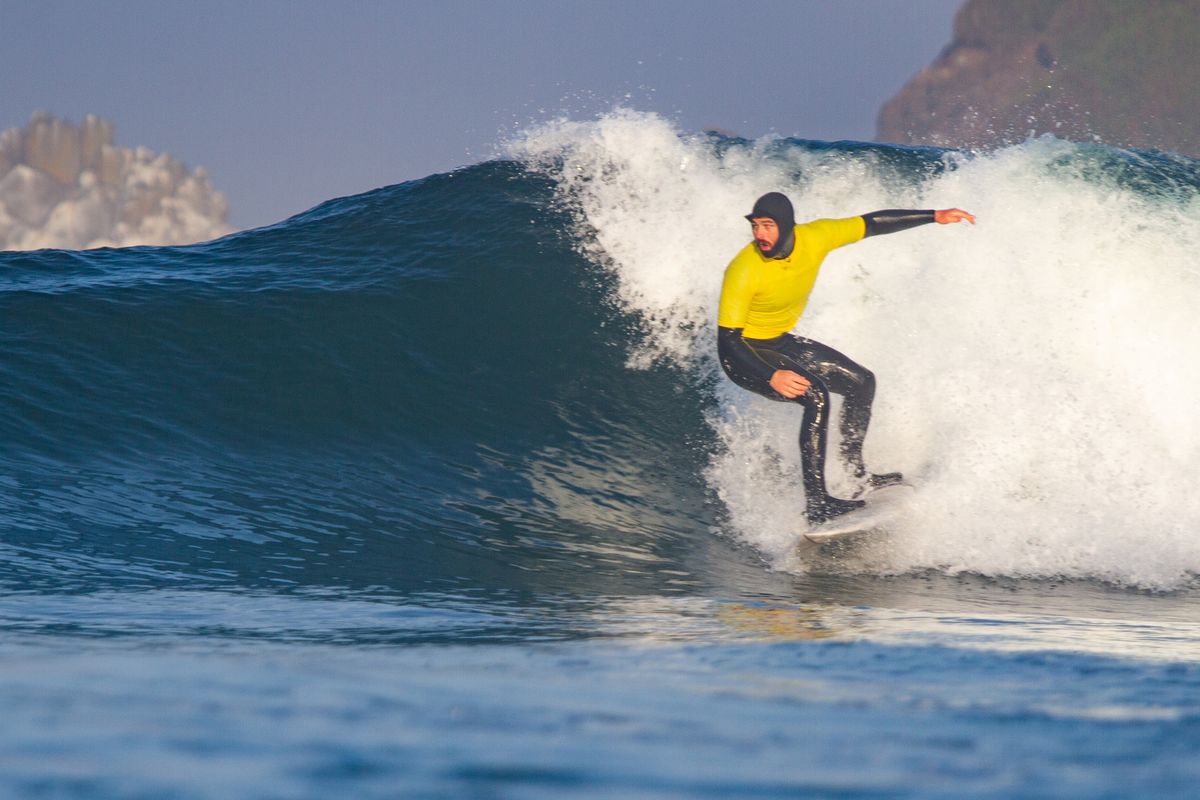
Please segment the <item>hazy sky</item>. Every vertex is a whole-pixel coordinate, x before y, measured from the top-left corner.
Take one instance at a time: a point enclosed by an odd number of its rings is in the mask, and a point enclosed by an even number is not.
[[[272,223],[324,201],[484,160],[514,131],[562,113],[582,120],[619,104],[661,113],[688,131],[717,126],[752,138],[769,133],[815,139],[872,139],[878,107],[950,41],[953,15],[962,0],[559,0],[468,0],[369,2],[121,0],[0,0],[0,129],[25,125],[34,110],[43,109],[77,124],[90,112],[114,121],[118,146],[144,145],[205,169],[231,202],[230,222],[238,228]]]

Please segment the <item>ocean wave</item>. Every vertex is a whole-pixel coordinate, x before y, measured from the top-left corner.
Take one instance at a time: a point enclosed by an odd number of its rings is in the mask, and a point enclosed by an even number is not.
[[[1200,501],[1189,496],[1183,478],[1200,463],[1193,403],[1200,277],[1192,263],[1199,214],[1192,163],[1043,139],[989,154],[789,140],[748,141],[682,133],[655,115],[616,112],[595,121],[552,123],[515,141],[505,159],[329,202],[280,224],[189,247],[0,253],[0,437],[0,518],[6,550],[0,582],[14,591],[121,586],[347,587],[447,593],[469,588],[536,593],[669,594],[773,580],[766,571],[836,570],[876,575],[936,571],[1038,579],[1063,577],[1158,589],[1186,588],[1200,570]],[[917,500],[889,536],[832,565],[795,558],[801,515],[794,409],[750,396],[724,382],[713,357],[713,314],[724,264],[747,239],[741,214],[760,192],[788,190],[802,217],[848,215],[890,206],[964,206],[980,216],[977,228],[923,229],[863,243],[830,256],[801,329],[870,365],[882,383],[867,455],[876,466],[902,469],[918,483]]]

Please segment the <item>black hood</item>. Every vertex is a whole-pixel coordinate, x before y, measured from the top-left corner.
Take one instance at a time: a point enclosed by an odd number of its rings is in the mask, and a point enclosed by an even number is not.
[[[787,197],[779,192],[771,192],[760,196],[755,203],[752,212],[746,216],[747,221],[759,217],[766,217],[775,221],[779,229],[780,236],[774,247],[762,255],[768,258],[786,258],[791,252],[794,246],[794,232],[795,222],[793,205]]]

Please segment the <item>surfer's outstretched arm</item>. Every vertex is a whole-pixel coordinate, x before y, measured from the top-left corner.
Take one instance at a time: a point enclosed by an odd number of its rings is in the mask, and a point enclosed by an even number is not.
[[[865,237],[892,233],[929,223],[949,224],[964,221],[974,224],[975,218],[972,214],[957,208],[940,210],[923,210],[891,209],[872,212],[862,215],[866,225]]]

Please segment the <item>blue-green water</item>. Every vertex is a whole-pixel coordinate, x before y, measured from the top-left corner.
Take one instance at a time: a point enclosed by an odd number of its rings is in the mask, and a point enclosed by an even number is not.
[[[983,206],[971,170],[998,170],[1010,194],[1034,179],[1050,194],[1120,193],[1124,218],[1148,204],[1175,215],[1187,236],[1195,236],[1194,165],[1045,143],[962,164],[935,152],[794,142],[762,148],[744,142],[657,136],[657,120],[626,119],[632,138],[586,167],[592,132],[545,131],[515,157],[331,202],[276,226],[193,247],[0,254],[0,797],[68,798],[383,797],[1187,797],[1200,777],[1200,639],[1196,511],[1183,498],[1169,511],[1154,505],[1154,466],[1166,462],[1166,495],[1196,456],[1185,429],[1174,451],[1134,424],[1105,440],[1155,457],[1121,463],[1139,482],[1142,525],[1129,536],[1123,484],[1101,486],[1115,505],[994,485],[982,458],[976,472],[944,466],[965,457],[955,421],[976,418],[976,447],[1010,465],[1012,438],[1049,436],[1021,425],[987,427],[993,407],[973,404],[972,375],[1005,374],[1004,354],[972,359],[927,427],[894,398],[912,391],[883,368],[874,455],[919,476],[921,504],[881,544],[795,554],[798,521],[750,490],[795,482],[788,444],[797,420],[738,396],[715,375],[702,322],[714,293],[704,280],[651,282],[678,261],[717,280],[731,249],[680,244],[708,230],[704,207],[679,208],[681,189],[637,162],[648,150],[681,147],[709,178],[787,188],[803,207],[861,201],[865,211],[952,190]],[[1162,319],[1195,296],[1194,280],[1170,273],[1170,242],[1154,234],[1116,241],[1161,266],[1164,285],[1136,296]],[[1076,460],[1036,459],[1033,487],[1089,457],[1101,483],[1113,454],[1074,437],[1059,442]],[[812,319],[866,340],[860,314],[832,315],[843,299],[834,277],[827,309],[816,299]],[[952,355],[963,337],[949,329],[911,345],[910,375],[929,349]],[[1178,419],[1151,381],[1143,413],[1162,424]],[[1013,258],[980,221],[975,257]],[[890,253],[928,253],[931,240],[901,234]],[[1062,340],[1059,317],[1028,315],[1049,339]],[[648,219],[638,203],[657,192],[673,202]],[[1006,525],[979,498],[1004,498]],[[1072,379],[1079,405],[1090,409],[1087,381]],[[630,231],[650,229],[648,261]],[[739,206],[730,208],[732,238],[742,237]],[[923,451],[916,471],[903,456]]]

